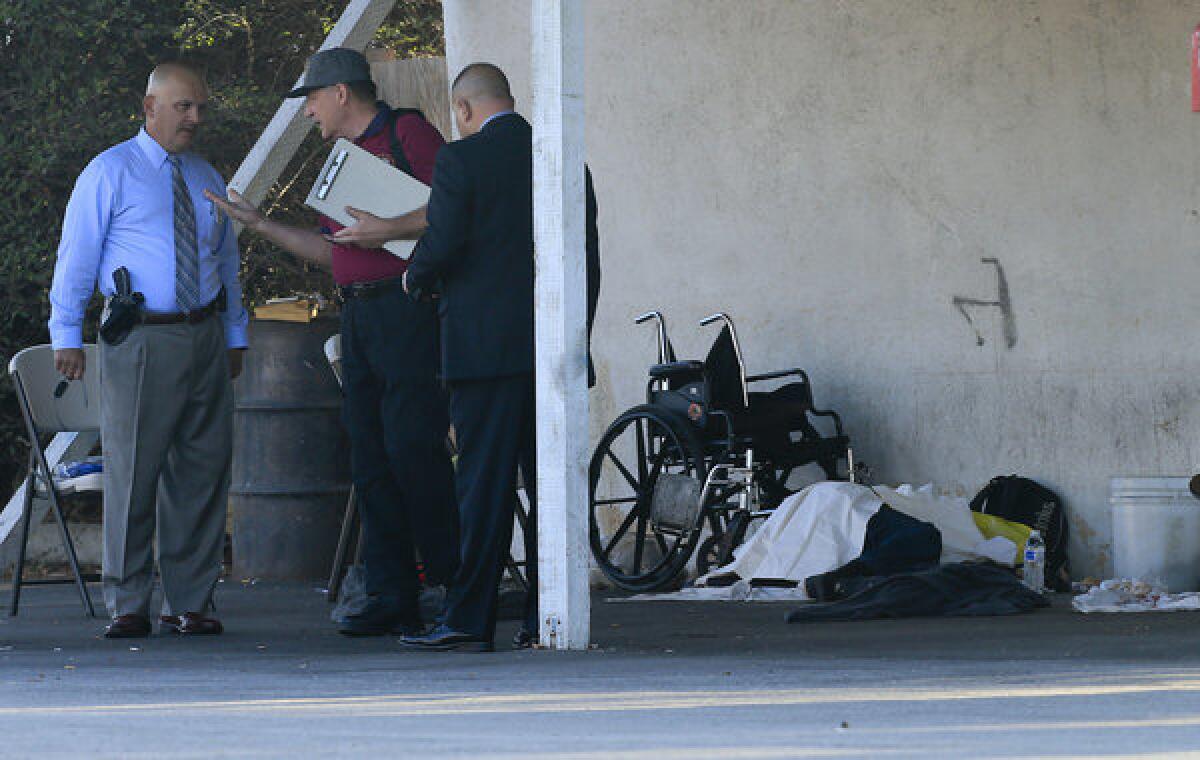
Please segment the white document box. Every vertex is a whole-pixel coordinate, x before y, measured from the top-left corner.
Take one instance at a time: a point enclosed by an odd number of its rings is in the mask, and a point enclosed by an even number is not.
[[[395,217],[425,205],[428,201],[430,191],[427,186],[384,160],[357,146],[347,139],[341,138],[336,141],[304,204],[346,226],[350,226],[355,220],[344,210],[348,206],[367,211],[381,217]],[[406,261],[410,257],[416,241],[397,240],[386,243],[384,249]]]

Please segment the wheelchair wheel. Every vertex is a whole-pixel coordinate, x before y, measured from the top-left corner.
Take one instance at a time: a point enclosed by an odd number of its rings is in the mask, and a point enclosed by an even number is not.
[[[744,542],[751,520],[749,513],[739,511],[725,521],[721,531],[715,532],[702,542],[697,551],[697,568],[700,575],[704,575],[717,568],[729,564],[734,559],[733,552]]]
[[[617,587],[638,593],[667,586],[681,574],[700,537],[703,509],[698,497],[706,471],[700,442],[687,421],[659,407],[644,405],[629,409],[613,422],[597,445],[590,464],[589,538],[592,552],[601,570]],[[695,494],[694,505],[686,498],[676,499],[677,509],[662,509],[666,486],[676,486],[674,493]],[[656,487],[661,484],[659,499],[655,499]]]
[[[701,577],[722,564],[721,559],[723,555],[722,548],[725,537],[724,533],[710,535],[706,540],[700,543],[697,552],[697,570]]]

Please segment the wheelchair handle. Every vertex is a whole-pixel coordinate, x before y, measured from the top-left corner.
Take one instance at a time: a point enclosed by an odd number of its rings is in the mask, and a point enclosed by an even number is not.
[[[665,318],[660,311],[655,310],[644,313],[634,318],[635,324],[641,324],[652,319],[656,320],[657,326],[658,356],[658,363],[661,364],[667,361],[668,353],[668,341],[665,324]]]
[[[738,366],[743,406],[749,408],[748,384],[746,367],[735,328],[731,319],[727,313],[719,312],[710,315],[700,320],[700,326],[707,326],[718,321],[723,321],[729,332]]]

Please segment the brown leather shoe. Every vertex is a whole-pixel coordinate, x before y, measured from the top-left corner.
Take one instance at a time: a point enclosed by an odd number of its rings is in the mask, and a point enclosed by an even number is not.
[[[148,618],[139,614],[127,614],[115,616],[105,630],[104,637],[109,639],[142,638],[149,636],[151,629],[151,624]]]
[[[170,632],[182,635],[217,635],[223,633],[223,624],[215,618],[206,617],[198,613],[188,612],[178,616],[161,616],[160,621],[160,629],[166,632]]]

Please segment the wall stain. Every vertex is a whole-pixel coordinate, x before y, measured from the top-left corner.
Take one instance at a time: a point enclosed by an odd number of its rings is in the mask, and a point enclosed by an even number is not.
[[[997,294],[995,300],[986,300],[957,296],[952,297],[952,303],[963,316],[975,334],[977,347],[986,344],[983,335],[974,321],[967,307],[994,307],[1000,310],[1003,320],[1003,330],[1006,348],[1010,350],[1016,346],[1018,339],[1015,319],[1012,308],[1008,283],[1003,269],[997,258],[983,257],[981,263],[995,265],[997,282],[996,288]]]

